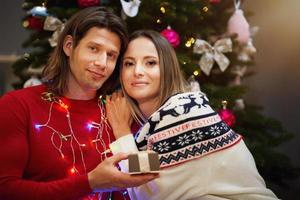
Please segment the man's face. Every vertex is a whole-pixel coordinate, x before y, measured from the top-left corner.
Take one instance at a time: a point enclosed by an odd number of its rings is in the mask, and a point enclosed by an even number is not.
[[[92,27],[80,41],[74,50],[71,45],[75,45],[71,36],[67,36],[65,40],[64,46],[64,50],[66,54],[69,58],[70,72],[67,77],[68,81],[68,92],[73,94],[80,93],[84,95],[85,93],[94,94],[103,84],[109,77],[112,73],[115,67],[120,50],[121,44],[120,39],[117,34],[111,32],[104,28]]]

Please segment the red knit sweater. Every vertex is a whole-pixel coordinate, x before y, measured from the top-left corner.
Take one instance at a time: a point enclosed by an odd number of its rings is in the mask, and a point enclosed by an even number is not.
[[[99,123],[101,117],[97,103],[97,99],[89,100],[78,100],[62,99],[68,105],[68,109],[70,114],[70,123],[77,141],[85,146],[80,147],[73,136],[73,140],[69,137],[65,140],[52,130],[55,130],[64,135],[68,135],[71,133],[66,115],[66,111],[56,104],[53,104],[50,121],[48,123],[49,127],[39,127],[38,125],[47,123],[49,116],[51,102],[47,101],[41,99],[41,94],[46,90],[45,86],[37,86],[7,93],[0,100],[0,197],[1,200],[26,199],[60,200],[81,199],[89,198],[93,199],[98,195],[90,194],[92,191],[89,185],[86,173],[92,170],[101,162],[101,155],[96,151],[95,142],[91,142],[96,138],[99,129],[89,127],[88,124],[93,121]],[[113,140],[112,134],[104,131],[102,137],[108,148],[108,142]],[[114,194],[114,199],[124,199],[119,191],[118,194]],[[98,148],[102,153],[103,149],[101,143],[98,141]],[[63,155],[54,147],[61,148]],[[102,199],[106,198],[107,194],[102,194]],[[79,171],[74,173],[73,166]],[[84,164],[86,167],[86,172],[84,169]],[[82,154],[81,156],[80,149],[82,149]]]

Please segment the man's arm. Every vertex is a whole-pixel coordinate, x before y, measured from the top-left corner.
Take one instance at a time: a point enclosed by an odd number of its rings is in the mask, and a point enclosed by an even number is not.
[[[28,128],[26,124],[29,117],[25,106],[20,103],[17,98],[12,95],[5,95],[0,100],[0,108],[1,112],[0,117],[0,193],[0,199],[50,199],[75,199],[87,194],[92,191],[89,185],[88,180],[86,175],[67,178],[55,181],[44,182],[40,182],[29,180],[22,178],[27,175],[24,174],[30,158],[29,155],[30,149],[26,132]]]

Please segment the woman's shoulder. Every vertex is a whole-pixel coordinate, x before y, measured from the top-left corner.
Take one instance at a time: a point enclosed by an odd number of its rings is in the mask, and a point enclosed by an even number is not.
[[[187,99],[194,98],[203,97],[207,98],[205,94],[206,93],[204,93],[200,91],[192,91],[190,92],[186,92],[178,93],[171,95],[168,99],[168,100],[171,99]]]
[[[215,115],[215,111],[210,107],[207,97],[201,92],[188,92],[184,93],[179,93],[172,96],[156,111],[148,118],[147,122],[144,126],[144,131],[153,133],[159,130],[164,127],[164,128],[178,124],[182,123],[189,120],[199,118],[203,118]]]
[[[196,92],[190,92],[178,93],[171,96],[167,99],[157,111],[158,112],[164,110],[168,110],[177,108],[182,107],[194,107],[196,106],[200,108],[201,107],[209,107],[209,101],[206,95],[200,91]]]

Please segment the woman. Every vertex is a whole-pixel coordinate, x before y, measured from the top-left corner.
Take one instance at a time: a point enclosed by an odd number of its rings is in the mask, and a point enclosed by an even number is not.
[[[158,179],[136,188],[128,189],[132,199],[203,199],[207,200],[236,199],[277,199],[275,195],[266,187],[264,181],[257,171],[254,160],[244,143],[241,136],[229,128],[211,108],[208,104],[208,99],[200,92],[189,92],[188,87],[181,73],[175,52],[168,42],[158,33],[151,31],[137,31],[131,36],[129,45],[124,55],[121,70],[121,81],[125,99],[119,91],[107,99],[107,106],[108,118],[117,140],[110,145],[112,152],[135,152],[143,150],[152,150],[159,153],[161,171]],[[135,120],[144,124],[134,138],[129,127],[130,114],[129,107]],[[127,171],[127,163],[121,163],[122,170]],[[128,107],[125,98],[130,102]]]

